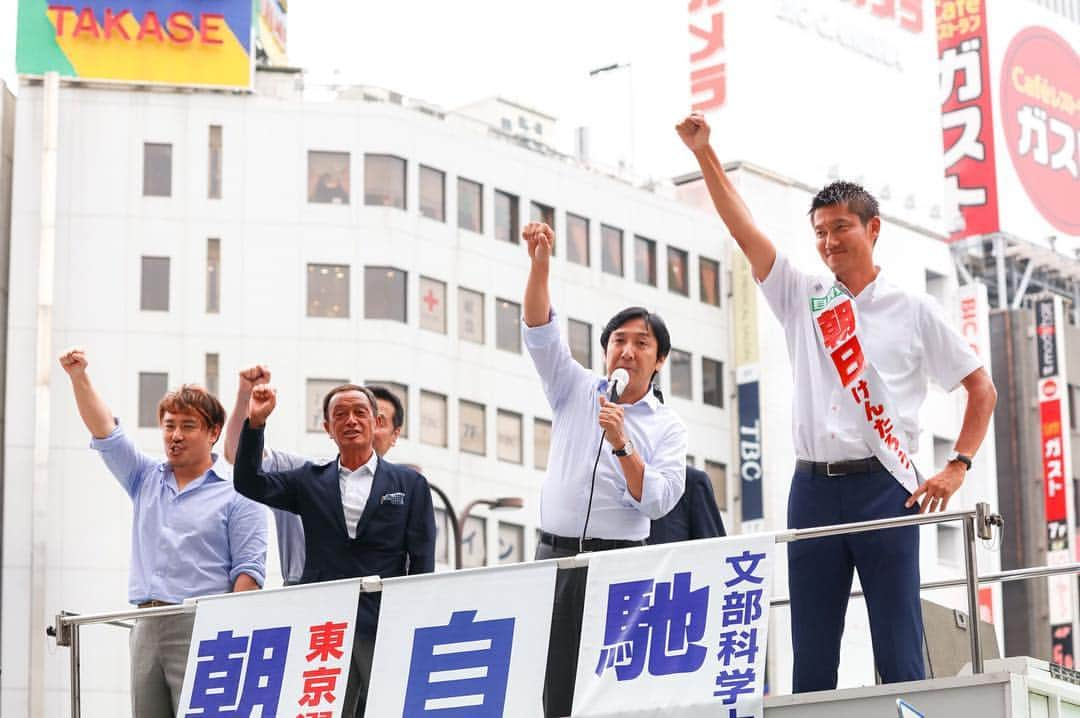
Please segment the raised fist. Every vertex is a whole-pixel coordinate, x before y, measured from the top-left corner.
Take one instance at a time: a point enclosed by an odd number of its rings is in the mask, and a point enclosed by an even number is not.
[[[85,373],[88,363],[85,352],[82,348],[71,348],[59,357],[59,363],[64,370],[71,378]]]
[[[268,384],[258,384],[252,390],[248,410],[249,425],[254,428],[260,428],[265,425],[267,419],[276,406],[276,390]]]
[[[548,262],[553,252],[554,240],[554,232],[547,224],[539,222],[530,222],[522,229],[522,236],[526,243],[530,259],[534,262]]]
[[[693,151],[704,149],[709,143],[710,128],[702,114],[696,112],[689,115],[681,122],[677,124],[675,128],[680,138],[689,149]]]
[[[258,364],[253,366],[242,369],[239,373],[239,391],[243,393],[250,393],[257,384],[269,384],[271,377],[269,369],[263,365]]]

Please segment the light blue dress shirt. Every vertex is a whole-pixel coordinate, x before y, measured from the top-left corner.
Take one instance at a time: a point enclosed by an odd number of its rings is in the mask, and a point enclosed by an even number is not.
[[[247,573],[262,587],[265,579],[267,516],[265,507],[238,494],[231,481],[217,472],[214,467],[180,491],[168,462],[158,461],[141,453],[118,424],[107,438],[92,440],[91,447],[100,453],[106,465],[132,500],[134,509],[129,587],[129,601],[134,605],[153,600],[180,604],[186,598],[229,592],[240,574]]]
[[[531,328],[523,324],[523,340],[541,379],[546,398],[553,411],[549,462],[541,493],[541,529],[553,534],[572,538],[581,536],[587,511],[593,466],[597,455],[601,434],[598,398],[607,392],[607,380],[582,367],[572,356],[559,331],[554,310],[547,324]],[[687,430],[675,412],[649,392],[634,404],[624,404],[624,430],[645,463],[641,502],[629,494],[622,468],[607,442],[600,454],[587,538],[638,540],[648,537],[651,520],[662,517],[674,507],[684,492]]]

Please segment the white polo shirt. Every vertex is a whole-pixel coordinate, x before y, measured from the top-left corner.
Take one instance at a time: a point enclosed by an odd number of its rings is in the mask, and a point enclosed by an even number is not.
[[[858,338],[867,361],[875,366],[891,397],[896,421],[909,454],[918,451],[918,412],[926,396],[929,379],[950,392],[982,364],[968,344],[944,319],[937,304],[927,296],[910,294],[897,287],[880,273],[855,299]],[[778,252],[772,270],[760,285],[767,302],[783,326],[793,373],[793,433],[796,456],[801,459],[834,462],[871,457],[874,453],[860,435],[857,411],[819,340],[810,307],[810,297],[825,295],[836,281],[832,276],[811,276],[796,270],[785,256]]]

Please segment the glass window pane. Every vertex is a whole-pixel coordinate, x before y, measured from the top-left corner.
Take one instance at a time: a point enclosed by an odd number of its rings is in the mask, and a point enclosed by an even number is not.
[[[478,183],[459,177],[457,182],[458,198],[458,227],[479,233],[483,232],[482,214],[483,210],[482,193],[482,185]]]
[[[143,174],[143,196],[171,197],[172,145],[161,143],[144,143]]]
[[[393,393],[401,403],[402,409],[402,423],[401,438],[408,438],[409,412],[408,387],[406,385],[391,381],[375,380],[370,380],[365,382],[365,386],[371,387],[378,386],[386,389]]]
[[[482,293],[462,288],[458,289],[459,310],[459,339],[483,344],[485,340],[484,325],[484,297]]]
[[[308,202],[316,203],[348,204],[350,195],[350,157],[348,152],[336,152],[308,151]]]
[[[498,561],[501,564],[519,563],[525,561],[524,542],[524,527],[519,525],[499,522],[498,527],[499,546]]]
[[[498,349],[521,354],[521,331],[520,327],[521,315],[521,309],[519,304],[499,298],[496,302],[496,345]]]
[[[533,436],[534,468],[542,470],[546,470],[548,465],[548,456],[550,447],[551,435],[551,422],[543,419],[534,419]]]
[[[476,568],[486,565],[486,519],[475,516],[468,516],[464,522],[462,536],[462,568]]]
[[[453,568],[454,558],[450,550],[453,540],[453,534],[449,524],[447,514],[445,510],[436,506],[434,512],[436,536],[435,549],[435,561],[437,567]]]
[[[720,280],[719,263],[713,260],[702,257],[699,258],[700,288],[700,300],[704,303],[715,306],[720,306]]]
[[[222,163],[223,159],[222,146],[222,128],[218,125],[210,125],[209,130],[208,167],[208,199],[220,199],[222,195]]]
[[[396,207],[404,210],[406,206],[406,161],[399,157],[381,154],[365,154],[365,205]]]
[[[207,353],[205,356],[205,387],[209,393],[217,396],[219,392],[219,368],[220,362],[218,353]]]
[[[446,335],[446,283],[437,280],[421,276],[419,284],[420,296],[419,300],[420,324],[421,328]]]
[[[495,239],[511,243],[519,243],[519,197],[495,189],[494,201],[495,219]]]
[[[419,192],[420,212],[422,216],[445,223],[445,172],[421,165],[419,169],[420,188]]]
[[[568,261],[586,266],[590,265],[589,244],[589,223],[588,219],[569,213],[566,214],[567,233],[567,257]]]
[[[712,485],[717,504],[720,510],[727,510],[727,488],[726,465],[722,463],[708,460],[706,460],[704,470],[709,477]]]
[[[656,265],[656,242],[636,235],[634,239],[635,253],[635,278],[637,282],[653,286],[657,286]]]
[[[420,437],[421,442],[426,444],[443,447],[447,447],[447,399],[445,395],[427,391],[421,391],[420,400],[420,418],[421,422]]]
[[[671,349],[668,362],[670,367],[671,385],[671,392],[673,396],[689,399],[692,399],[692,380],[691,355],[687,352]]]
[[[307,269],[307,317],[323,317],[344,318],[349,316],[350,304],[349,273],[351,269],[345,265],[308,264]]]
[[[669,291],[685,296],[688,296],[689,289],[687,268],[688,264],[688,257],[687,252],[673,247],[667,247],[667,254],[668,286]]]
[[[549,227],[554,227],[555,219],[555,212],[554,208],[532,200],[530,203],[530,221],[535,222],[542,222],[548,224]]]
[[[624,275],[623,252],[623,234],[622,230],[605,225],[601,225],[602,259],[602,272],[622,277]]]
[[[215,238],[207,238],[206,291],[206,313],[220,313],[221,271],[220,240]]]
[[[148,373],[140,372],[139,376],[138,399],[138,427],[155,428],[159,426],[158,415],[158,405],[167,391],[168,383],[168,373]]]
[[[703,356],[702,362],[703,384],[703,400],[706,404],[722,408],[724,404],[723,399],[723,363],[716,361]]]
[[[585,322],[568,319],[568,342],[572,356],[585,368],[591,369],[592,359],[592,348],[591,325]]]
[[[324,432],[324,423],[323,404],[325,397],[330,390],[336,387],[350,382],[344,379],[307,379],[305,395],[305,430],[310,433],[319,433]]]
[[[497,458],[503,461],[520,464],[522,463],[522,418],[520,414],[500,409],[497,413]]]
[[[149,257],[143,256],[141,260],[141,276],[140,309],[144,311],[169,311],[170,258],[165,257]]]
[[[460,400],[459,405],[459,442],[461,451],[481,455],[486,455],[486,432],[485,409],[484,405],[464,400]]]
[[[391,267],[377,266],[365,267],[365,285],[364,289],[365,303],[364,316],[368,319],[385,319],[406,322],[406,295],[407,275],[405,271]]]

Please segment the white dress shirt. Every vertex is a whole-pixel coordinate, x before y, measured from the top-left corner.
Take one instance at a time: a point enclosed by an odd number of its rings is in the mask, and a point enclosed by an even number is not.
[[[339,481],[346,527],[350,539],[356,539],[357,526],[370,495],[374,475],[377,468],[378,460],[377,454],[373,451],[370,459],[363,465],[354,470],[347,469],[338,461]]]
[[[563,537],[580,537],[586,517],[592,474],[602,432],[598,422],[600,396],[607,392],[607,380],[583,368],[572,356],[559,331],[556,316],[553,310],[547,324],[531,328],[523,325],[524,343],[541,378],[546,398],[553,411],[550,456],[541,494],[541,529]],[[639,502],[629,493],[621,466],[606,440],[600,454],[587,538],[634,540],[647,538],[651,520],[669,513],[684,492],[687,429],[672,409],[660,402],[651,392],[633,404],[624,404],[624,431],[645,463],[642,497]]]
[[[943,318],[939,306],[928,296],[913,295],[898,288],[881,273],[855,297],[857,335],[867,361],[874,365],[889,393],[904,446],[910,454],[918,451],[918,412],[926,396],[929,379],[949,392],[982,364],[969,345]],[[784,255],[778,253],[771,271],[760,285],[767,302],[783,326],[794,378],[793,407],[793,428],[795,452],[799,459],[833,462],[871,457],[874,453],[861,436],[857,423],[860,417],[819,339],[810,308],[811,296],[824,296],[837,280],[830,276],[810,276],[795,269]]]

